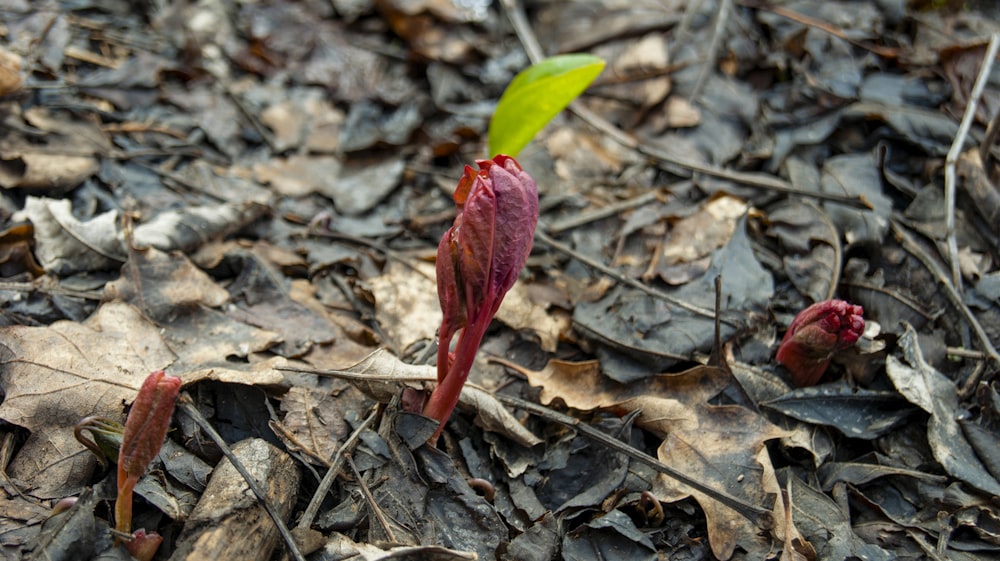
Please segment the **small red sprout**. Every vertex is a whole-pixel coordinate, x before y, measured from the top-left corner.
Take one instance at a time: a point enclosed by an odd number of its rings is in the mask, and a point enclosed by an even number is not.
[[[535,182],[511,156],[498,155],[491,160],[478,160],[479,172],[467,166],[453,196],[459,210],[452,227],[444,234],[438,248],[436,266],[439,300],[444,315],[438,336],[437,384],[422,412],[441,423],[432,439],[437,439],[456,405],[482,339],[505,295],[515,282],[530,253],[539,214],[538,191]],[[452,337],[459,335],[453,353],[450,348]]]
[[[834,354],[851,346],[861,337],[865,327],[862,307],[840,300],[829,300],[815,303],[798,314],[791,323],[777,351],[776,360],[787,368],[791,374],[792,382],[799,387],[815,385],[825,372]]]
[[[118,456],[118,492],[115,509],[116,529],[127,534],[131,531],[132,509],[132,494],[135,486],[161,448],[169,426],[174,407],[182,382],[180,378],[165,375],[163,371],[155,371],[146,378],[127,417],[122,438],[122,446]]]

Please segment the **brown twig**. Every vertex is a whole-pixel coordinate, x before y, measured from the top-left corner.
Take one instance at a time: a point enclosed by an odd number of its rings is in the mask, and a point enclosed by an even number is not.
[[[556,235],[565,231],[583,226],[592,222],[604,219],[634,208],[643,206],[659,199],[662,193],[659,189],[649,191],[639,196],[607,205],[592,211],[578,213],[553,223],[546,227],[546,232],[551,235]]]
[[[700,70],[699,74],[692,91],[689,96],[692,102],[697,102],[705,83],[714,68],[716,57],[729,15],[732,9],[732,0],[722,0],[717,12],[715,24],[709,46],[708,51],[704,57],[705,61]]]
[[[965,303],[962,297],[953,285],[948,275],[934,259],[924,249],[902,225],[899,220],[893,218],[890,222],[893,231],[905,249],[917,258],[939,282],[945,288],[944,293],[951,303],[965,318],[979,340],[984,350],[996,368],[1000,368],[1000,356],[980,323]]]
[[[296,526],[301,529],[309,528],[317,515],[324,498],[329,492],[335,479],[343,467],[347,453],[352,450],[360,440],[360,435],[376,420],[378,413],[377,407],[364,419],[335,453],[335,457]]]
[[[899,54],[897,49],[875,45],[854,39],[841,29],[823,21],[779,5],[773,5],[769,3],[755,0],[741,0],[740,4],[746,7],[768,11],[785,18],[803,25],[817,29],[855,46],[869,51],[883,57],[893,59],[898,58]]]
[[[769,510],[748,503],[728,493],[711,487],[610,436],[584,423],[580,420],[537,404],[506,395],[498,394],[496,398],[507,405],[525,410],[546,420],[554,422],[575,430],[586,437],[647,466],[695,490],[704,494],[738,513],[757,525],[761,530],[773,527],[773,515]]]
[[[543,228],[539,228],[535,234],[535,239],[551,247],[624,284],[667,302],[673,305],[699,315],[710,318],[715,317],[712,311],[680,300],[660,290],[647,286],[636,280],[626,276],[620,272],[609,267],[598,261],[576,251],[564,244],[552,238],[545,233]],[[728,324],[735,326],[731,321],[727,321]]]
[[[369,505],[369,508],[373,516],[383,528],[389,541],[395,543],[397,540],[384,513],[377,503],[366,482],[354,463],[351,454],[345,454],[344,457],[347,463],[350,467],[353,473],[361,491]]]
[[[1000,34],[994,33],[990,40],[976,80],[970,94],[959,129],[946,156],[945,167],[946,236],[951,270],[952,282],[960,295],[963,291],[955,227],[956,173],[957,163],[962,151],[978,106],[978,101],[982,94],[989,76],[1000,45]]]

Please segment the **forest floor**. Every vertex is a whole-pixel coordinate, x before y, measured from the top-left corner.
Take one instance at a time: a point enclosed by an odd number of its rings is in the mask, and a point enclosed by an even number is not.
[[[164,536],[157,559],[677,559],[1000,559],[1000,192],[1000,68],[1000,11],[991,3],[819,0],[535,0],[350,0],[250,1],[2,0],[0,4],[0,464],[0,556],[12,559],[128,558],[110,536],[117,473],[77,441],[73,427],[87,416],[122,422],[145,376],[159,369],[182,379],[184,392],[163,450],[137,488],[133,525]],[[434,424],[408,411],[434,383],[439,308],[434,261],[438,241],[456,215],[452,194],[465,166],[485,157],[489,117],[509,81],[540,56],[575,52],[599,55],[608,66],[576,104],[556,118],[517,157],[539,186],[541,214],[532,254],[483,341],[463,399],[435,447],[426,443]],[[821,381],[796,384],[774,355],[793,318],[811,304],[833,298],[863,307],[866,331],[856,344],[835,354]],[[262,486],[263,503],[222,458],[229,445]],[[70,510],[51,516],[55,502],[78,496]],[[295,535],[283,540],[271,514]]]

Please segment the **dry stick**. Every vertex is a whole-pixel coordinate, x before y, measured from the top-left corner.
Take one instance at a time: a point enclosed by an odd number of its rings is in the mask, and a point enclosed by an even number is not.
[[[272,520],[286,544],[295,561],[305,561],[304,557],[298,548],[294,538],[285,524],[280,515],[266,498],[266,494],[255,479],[246,469],[214,428],[194,405],[193,400],[187,392],[183,392],[178,398],[177,405],[201,428],[220,449],[238,472],[245,480],[252,491],[261,503]]]
[[[946,231],[948,252],[951,269],[952,283],[960,295],[963,291],[955,228],[956,172],[957,162],[967,137],[978,106],[978,101],[982,94],[991,71],[994,60],[1000,47],[1000,34],[994,33],[991,38],[977,78],[971,91],[959,129],[947,154],[945,162]]]
[[[915,313],[920,315],[928,321],[933,321],[941,314],[938,312],[933,314],[925,312],[923,309],[927,305],[915,301],[892,290],[879,286],[864,282],[850,281],[843,281],[844,286],[860,289],[882,294],[904,305]]]
[[[362,475],[357,468],[350,453],[344,455],[344,456],[354,475],[361,491],[369,505],[372,514],[384,531],[389,541],[393,543],[398,543],[396,538],[392,531],[391,526],[384,513],[377,503]]]
[[[543,227],[535,231],[535,239],[581,262],[622,283],[698,315],[713,318],[715,314],[710,310],[682,301],[664,292],[628,277],[600,262],[578,252],[566,245],[552,238],[545,233]],[[737,327],[733,322],[727,320],[728,324]]]
[[[704,62],[692,91],[689,96],[692,102],[697,102],[699,96],[711,72],[714,68],[714,64],[723,33],[732,7],[732,0],[722,0],[716,16],[716,21],[708,51],[704,57]]]
[[[643,156],[698,173],[747,185],[784,193],[825,200],[867,210],[873,209],[862,197],[852,197],[841,195],[806,191],[796,188],[787,182],[771,176],[762,174],[741,172],[719,168],[683,158],[643,144],[602,117],[591,111],[576,100],[569,105],[570,110],[588,124],[628,149],[634,150]],[[529,58],[534,64],[544,59],[544,54],[517,0],[501,0],[510,21]]]
[[[617,215],[621,212],[645,205],[658,199],[661,193],[658,189],[644,193],[637,197],[610,204],[592,211],[579,213],[549,225],[545,229],[549,235],[553,235],[588,224],[595,221]]]
[[[954,306],[961,312],[975,333],[987,355],[997,368],[1000,368],[1000,355],[992,344],[980,323],[963,301],[962,297],[952,284],[947,274],[900,223],[897,219],[891,219],[891,226],[894,232],[900,240],[904,248],[911,252],[945,288],[945,294]],[[974,381],[978,383],[979,375]],[[971,379],[969,385],[974,386]]]
[[[577,419],[540,405],[507,395],[497,394],[495,398],[510,406],[519,408],[548,420],[578,431],[582,435],[625,455],[634,460],[644,464],[665,475],[705,495],[730,508],[765,530],[773,527],[773,514],[766,509],[748,503],[726,492],[711,487],[681,472],[638,450],[624,444],[613,437],[597,430]]]
[[[376,407],[360,424],[337,451],[334,459],[300,519],[297,527],[303,529],[309,528],[317,515],[324,498],[330,490],[334,481],[341,470],[345,461],[346,454],[355,447],[360,440],[360,436],[374,421],[377,417],[378,411]]]
[[[845,31],[822,20],[814,18],[779,5],[775,5],[757,0],[741,0],[740,4],[746,7],[768,11],[785,18],[803,25],[817,29],[847,42],[852,45],[869,51],[877,55],[893,59],[900,55],[897,49],[875,45],[851,38]]]

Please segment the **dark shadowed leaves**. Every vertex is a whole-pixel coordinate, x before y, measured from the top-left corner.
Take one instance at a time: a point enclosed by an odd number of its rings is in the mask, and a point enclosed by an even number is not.
[[[573,320],[588,337],[592,337],[614,353],[603,357],[602,364],[606,375],[620,382],[627,382],[653,375],[680,361],[688,360],[697,352],[709,352],[714,338],[714,323],[711,311],[714,304],[714,278],[722,276],[723,340],[731,336],[740,320],[734,318],[742,311],[764,311],[774,290],[772,276],[756,259],[746,232],[745,218],[740,218],[729,241],[711,254],[711,263],[704,275],[668,293],[678,300],[701,308],[702,314],[683,308],[635,289],[617,287],[596,303],[580,302],[575,306]]]
[[[907,406],[907,402],[894,392],[876,391],[853,388],[845,384],[838,384],[799,388],[761,405],[802,421],[834,427],[850,438],[873,439],[889,431],[914,413],[914,409]]]
[[[928,437],[935,459],[953,476],[987,493],[1000,494],[1000,484],[985,468],[964,434],[958,420],[964,414],[960,408],[955,384],[924,361],[915,331],[908,325],[900,340],[906,363],[891,355],[887,357],[886,372],[896,387],[905,398],[931,415],[928,424]]]
[[[595,559],[630,561],[636,560],[651,561],[658,559],[656,549],[649,537],[636,528],[632,520],[621,511],[615,510],[586,524],[574,531],[567,533],[563,541],[562,556],[568,561],[589,561]]]
[[[785,488],[787,479],[791,479],[792,514],[800,531],[816,549],[819,559],[843,559],[858,558],[873,561],[888,561],[895,557],[877,545],[867,543],[858,536],[851,527],[851,522],[839,505],[829,497],[807,485],[786,468],[778,472],[781,487]]]

